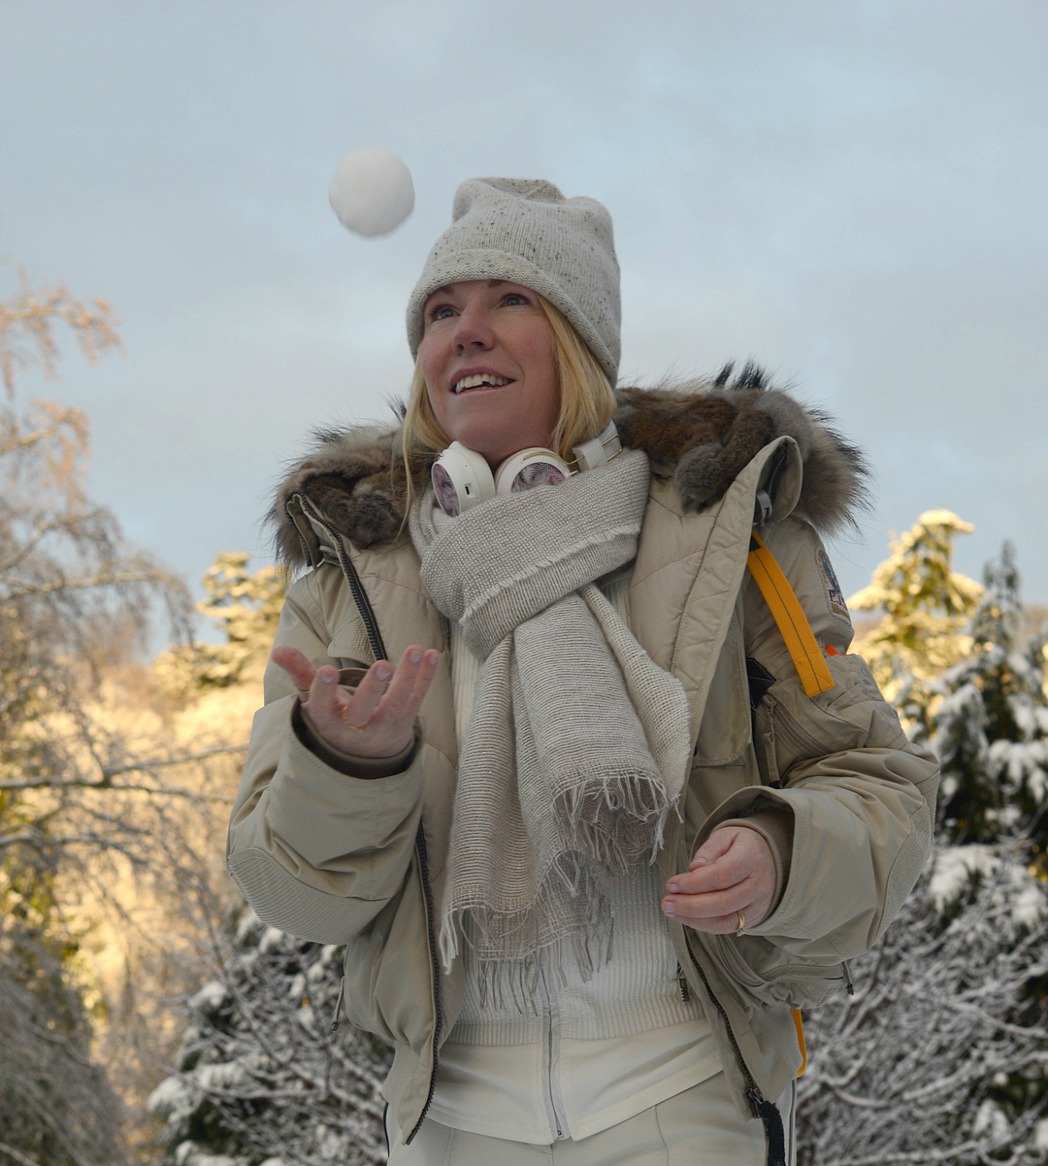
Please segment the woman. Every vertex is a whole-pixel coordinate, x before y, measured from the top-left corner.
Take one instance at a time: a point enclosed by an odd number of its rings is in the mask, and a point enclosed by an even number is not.
[[[229,868],[262,919],[306,939],[345,945],[345,1008],[352,1019],[396,1048],[386,1087],[392,1164],[427,1163],[784,1163],[792,1160],[793,1088],[803,1055],[794,1009],[816,1004],[847,981],[846,959],[875,943],[910,890],[928,853],[936,763],[909,743],[860,660],[847,654],[852,626],[817,531],[848,521],[861,498],[862,460],[823,424],[748,369],[736,383],[613,392],[619,355],[619,286],[610,219],[602,206],[534,180],[468,181],[408,303],[408,334],[417,369],[403,427],[331,433],[283,485],[274,514],[284,555],[304,573],[288,594],[230,830]],[[753,523],[789,578],[817,641],[812,688],[747,566]]]

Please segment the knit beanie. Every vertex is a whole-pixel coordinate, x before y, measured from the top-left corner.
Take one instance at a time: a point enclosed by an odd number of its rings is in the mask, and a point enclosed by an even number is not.
[[[557,187],[541,179],[479,178],[463,182],[455,193],[452,225],[436,242],[410,299],[407,312],[407,331],[412,356],[416,356],[424,329],[423,306],[431,292],[455,282],[482,279],[501,279],[528,287],[556,306],[579,333],[614,386],[616,382],[620,355],[620,318],[619,269],[614,247],[611,217],[604,206],[591,198],[565,198]]]

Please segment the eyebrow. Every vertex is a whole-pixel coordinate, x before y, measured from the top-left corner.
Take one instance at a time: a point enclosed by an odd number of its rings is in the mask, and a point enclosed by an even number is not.
[[[426,296],[427,300],[432,296],[439,294],[447,294],[452,285],[443,285],[434,289]],[[486,285],[490,288],[496,287],[508,282],[513,282],[500,279],[489,279]]]

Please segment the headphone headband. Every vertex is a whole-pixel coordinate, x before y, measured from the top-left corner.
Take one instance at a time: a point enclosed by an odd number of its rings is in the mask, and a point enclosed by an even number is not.
[[[484,457],[455,440],[440,456],[432,467],[431,478],[438,503],[445,512],[454,516],[501,493],[514,493],[545,485],[558,484],[574,473],[595,468],[609,461],[621,451],[621,444],[613,420],[594,438],[573,447],[574,461],[569,465],[548,448],[532,447],[519,451],[501,463],[493,475]]]

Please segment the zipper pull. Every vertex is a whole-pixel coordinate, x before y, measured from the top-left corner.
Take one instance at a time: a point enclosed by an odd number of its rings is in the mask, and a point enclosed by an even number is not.
[[[340,984],[335,1006],[334,1018],[331,1027],[332,1032],[337,1032],[340,1025],[340,1014],[344,998],[345,979],[344,974],[340,978]]]
[[[850,996],[855,996],[855,988],[852,980],[851,973],[848,961],[843,961],[842,966],[847,994]]]
[[[689,1003],[691,998],[690,987],[680,963],[678,961],[676,972],[680,998],[683,1003]]]
[[[756,1115],[761,1121],[764,1127],[767,1150],[766,1166],[787,1166],[785,1130],[781,1114],[775,1104],[765,1099],[755,1084],[747,1088],[747,1097]]]

